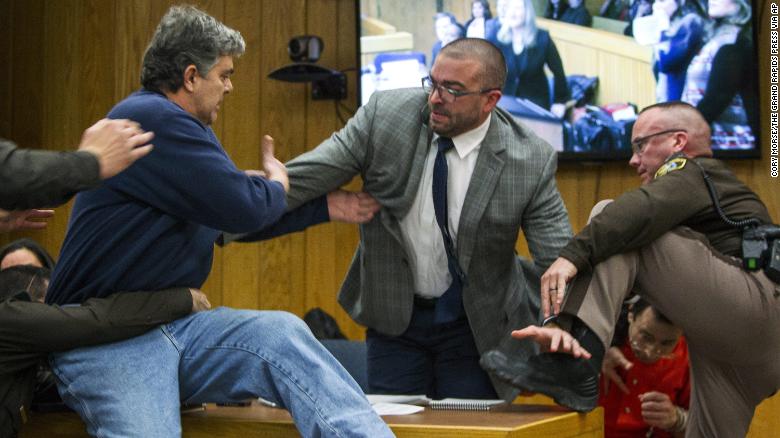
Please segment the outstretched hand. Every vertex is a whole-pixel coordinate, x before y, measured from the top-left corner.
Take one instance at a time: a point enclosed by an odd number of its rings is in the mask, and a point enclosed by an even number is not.
[[[591,359],[591,354],[579,344],[579,343],[572,335],[560,328],[548,326],[542,327],[531,325],[520,330],[516,330],[511,333],[512,337],[518,339],[529,339],[534,341],[540,345],[543,351],[550,352],[566,353],[578,358]]]
[[[575,265],[565,258],[560,257],[555,260],[541,277],[541,305],[544,317],[546,318],[553,314],[559,314],[565,293],[566,284],[577,275],[577,269]]]
[[[47,226],[47,222],[34,219],[47,219],[53,216],[54,210],[44,210],[32,209],[30,210],[16,211],[18,210],[10,211],[0,210],[0,232],[8,232],[18,230],[29,230],[42,229]]]
[[[328,193],[327,198],[329,216],[331,221],[337,221],[349,223],[366,223],[372,219],[381,206],[371,195],[365,192],[353,192],[342,190],[338,190]]]
[[[274,139],[268,135],[264,135],[261,141],[262,162],[263,171],[267,179],[279,182],[284,186],[285,193],[289,192],[289,182],[287,170],[284,164],[274,156]]]

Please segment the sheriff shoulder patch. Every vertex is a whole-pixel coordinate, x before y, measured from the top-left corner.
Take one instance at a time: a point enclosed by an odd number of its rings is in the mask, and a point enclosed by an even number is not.
[[[661,166],[655,174],[653,178],[657,178],[665,175],[670,172],[682,169],[684,168],[687,162],[687,158],[679,157],[670,160]]]

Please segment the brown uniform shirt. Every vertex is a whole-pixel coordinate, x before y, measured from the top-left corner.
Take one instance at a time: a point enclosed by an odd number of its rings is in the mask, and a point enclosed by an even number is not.
[[[741,229],[730,226],[723,221],[715,210],[700,168],[688,158],[684,166],[658,177],[648,184],[624,194],[608,205],[561,251],[560,256],[572,262],[579,271],[589,271],[597,264],[613,255],[640,248],[678,226],[686,226],[705,235],[713,247],[722,254],[741,257]],[[721,207],[730,219],[737,221],[753,217],[764,223],[772,222],[766,207],[755,194],[732,173],[723,162],[711,158],[696,158],[697,162],[706,170],[715,186]]]

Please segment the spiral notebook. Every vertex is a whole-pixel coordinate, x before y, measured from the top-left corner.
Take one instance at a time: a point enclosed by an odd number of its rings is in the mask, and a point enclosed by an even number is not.
[[[450,398],[446,398],[441,400],[429,400],[428,405],[431,409],[438,410],[461,410],[484,411],[488,411],[495,407],[506,404],[505,400],[495,399],[472,399]]]
[[[499,406],[507,404],[504,400],[496,399],[477,399],[447,398],[439,400],[433,400],[423,395],[368,395],[369,402],[373,405],[380,403],[398,403],[425,406],[435,410],[463,410],[486,411]]]

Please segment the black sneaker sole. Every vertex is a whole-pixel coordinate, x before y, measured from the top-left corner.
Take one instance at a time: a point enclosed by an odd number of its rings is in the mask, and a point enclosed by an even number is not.
[[[524,362],[519,362],[509,365],[506,356],[496,351],[489,351],[482,357],[481,364],[486,370],[505,383],[522,390],[537,393],[541,393],[550,397],[558,404],[579,412],[589,412],[597,407],[598,389],[598,382],[578,382],[585,386],[584,391],[590,386],[596,385],[595,395],[583,401],[584,396],[578,394],[565,386],[567,382],[549,384],[532,377],[540,372]]]
[[[531,369],[524,364],[518,364],[517,368],[520,374],[511,379],[507,380],[501,379],[515,387],[524,389],[531,392],[544,394],[550,397],[558,404],[579,412],[590,412],[598,406],[596,402],[590,403],[581,399],[584,398],[563,386],[555,385],[550,385],[528,377],[536,371]]]

